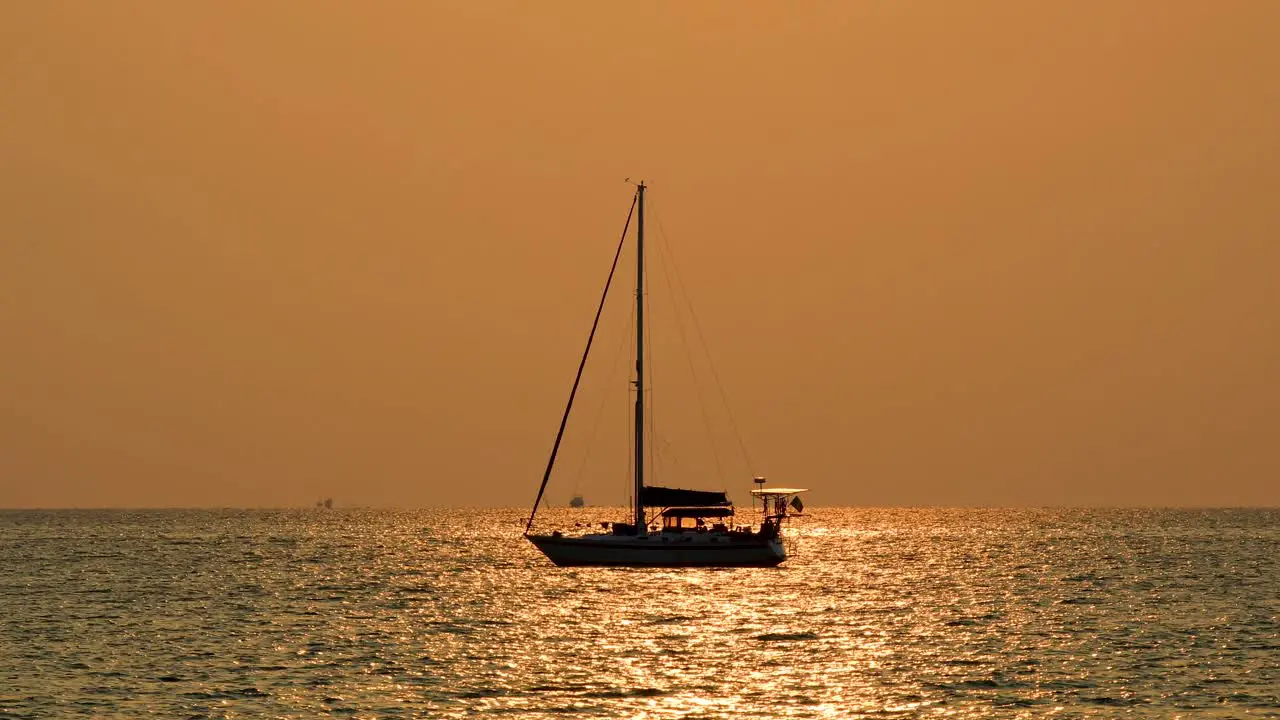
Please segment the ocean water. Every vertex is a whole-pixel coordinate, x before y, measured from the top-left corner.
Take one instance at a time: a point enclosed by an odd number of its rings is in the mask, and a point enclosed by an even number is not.
[[[0,511],[0,718],[102,717],[227,718],[399,717],[640,718],[1189,717],[1280,717],[1280,510],[896,510],[812,508],[794,527],[794,557],[777,569],[558,569],[521,538],[523,510],[85,511]],[[606,510],[550,512],[552,524],[599,518]]]

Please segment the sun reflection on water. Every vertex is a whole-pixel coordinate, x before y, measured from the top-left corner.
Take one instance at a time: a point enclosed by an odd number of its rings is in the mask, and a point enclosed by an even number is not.
[[[52,696],[95,716],[314,717],[318,715],[460,717],[489,713],[529,717],[753,718],[1139,716],[1147,717],[1264,715],[1280,705],[1280,608],[1280,512],[1200,514],[1157,511],[960,511],[811,509],[800,525],[796,554],[779,569],[556,569],[520,537],[523,515],[516,511],[153,514],[10,528],[12,557],[0,561],[10,618],[1,631],[0,675],[15,688],[0,696],[0,714],[50,714],[40,699]]]

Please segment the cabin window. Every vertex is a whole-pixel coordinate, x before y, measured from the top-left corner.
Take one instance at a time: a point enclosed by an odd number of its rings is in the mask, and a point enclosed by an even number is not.
[[[731,516],[731,512],[720,512],[715,509],[709,510],[707,515],[695,514],[686,509],[673,509],[670,513],[662,515],[662,527],[664,531],[675,533],[700,532],[729,532],[729,525],[724,521]]]

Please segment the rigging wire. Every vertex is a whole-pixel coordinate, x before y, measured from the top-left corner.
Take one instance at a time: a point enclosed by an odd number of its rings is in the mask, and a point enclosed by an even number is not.
[[[713,362],[702,330],[685,285],[680,275],[675,256],[668,241],[656,204],[650,199],[650,213],[656,222],[660,239],[667,248],[675,281],[687,308],[704,355],[720,396],[743,458],[752,476],[756,475],[753,464],[727,398],[727,394]]]
[[[646,359],[645,366],[648,371],[645,386],[647,393],[647,409],[649,425],[648,461],[649,473],[649,479],[656,485],[658,476],[655,452],[656,441],[655,406],[656,399],[654,378],[655,374],[653,332],[654,316],[648,290],[651,282],[647,257],[639,260],[644,263],[644,275],[645,287],[640,290],[641,294],[640,300],[644,302],[646,311],[649,321],[645,327],[646,337],[645,346],[650,349]]]
[[[611,394],[606,392],[601,394],[601,400],[597,407],[585,451],[574,480],[573,489],[575,495],[579,492],[582,480],[597,439],[601,425],[601,419]],[[612,381],[618,374],[619,363],[627,346],[627,340],[634,328],[634,316],[631,315],[627,334],[620,339],[612,361],[608,367],[607,377]]]
[[[679,307],[673,288],[674,282],[672,270],[668,266],[674,262],[670,257],[670,248],[659,223],[660,242],[658,246],[660,262],[660,266],[667,281],[667,289],[673,311],[677,333],[685,350],[685,356],[693,383],[694,392],[697,399],[701,417],[718,475],[723,483],[728,484],[712,429],[707,409],[707,404],[700,385],[697,381],[698,375],[693,362],[684,322],[679,311]]]
[[[635,499],[631,490],[634,482],[634,446],[635,438],[634,425],[635,419],[632,395],[636,390],[634,385],[628,381],[628,402],[625,407],[626,420],[624,424],[627,434],[625,445],[629,450],[626,454],[626,471],[623,477],[624,481],[624,493],[628,500],[628,507],[631,512],[631,517],[634,517],[635,507]],[[630,365],[634,368],[636,351],[635,333],[630,331],[634,330],[636,299],[633,294],[630,312],[631,322],[628,327],[629,357]],[[630,380],[630,370],[626,375]]]

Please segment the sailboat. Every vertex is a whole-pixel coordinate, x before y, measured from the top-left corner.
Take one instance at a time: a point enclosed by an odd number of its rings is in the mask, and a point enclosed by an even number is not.
[[[643,301],[644,271],[645,182],[636,183],[635,195],[578,370],[524,534],[531,543],[557,566],[709,566],[713,567],[776,566],[788,557],[781,529],[793,511],[802,511],[801,488],[766,488],[764,477],[753,478],[757,488],[750,492],[760,504],[762,518],[759,527],[735,522],[735,510],[725,492],[665,487],[646,484],[645,467],[644,305]],[[591,347],[634,213],[636,220],[636,345],[634,429],[634,473],[631,498],[632,515],[626,522],[601,522],[602,531],[570,536],[558,531],[547,534],[533,533],[535,519],[549,480]]]

